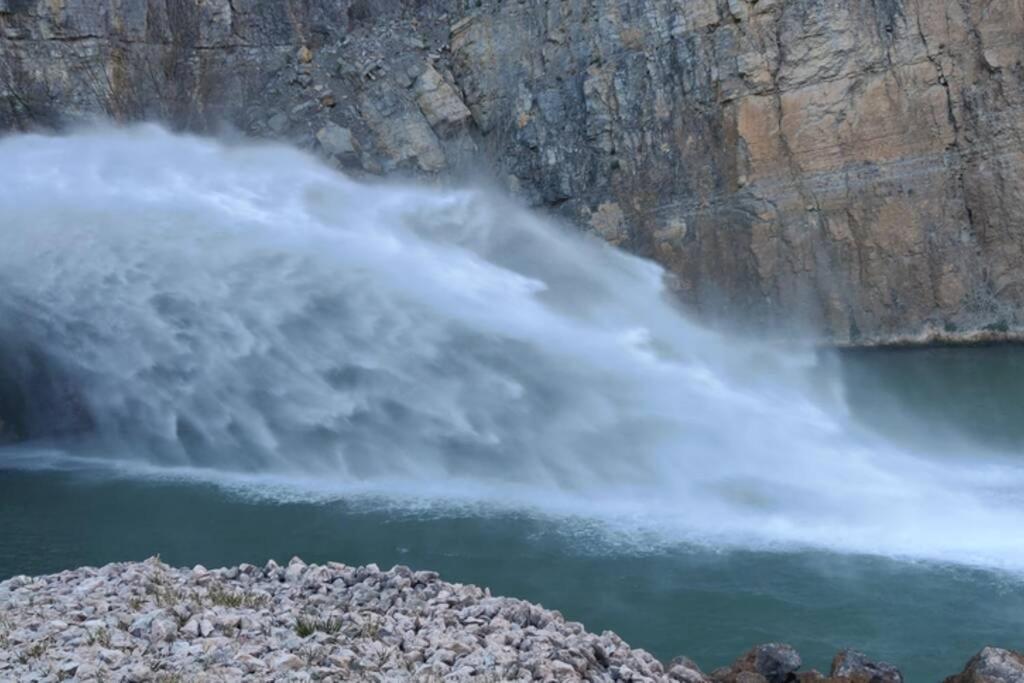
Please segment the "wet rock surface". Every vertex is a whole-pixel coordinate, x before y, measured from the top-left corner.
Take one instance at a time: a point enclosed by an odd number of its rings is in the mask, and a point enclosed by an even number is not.
[[[308,565],[295,557],[284,567],[271,560],[263,568],[249,565],[209,570],[203,567],[175,569],[154,558],[141,563],[121,563],[37,577],[18,576],[0,583],[0,680],[37,681],[192,681],[275,680],[378,681],[660,681],[680,683],[783,683],[811,681],[830,683],[903,683],[899,670],[850,649],[836,655],[829,678],[815,671],[801,671],[801,656],[789,645],[773,643],[756,646],[731,665],[706,674],[691,660],[681,656],[665,665],[643,650],[632,648],[613,633],[591,634],[580,624],[565,620],[560,613],[518,599],[492,596],[487,589],[442,581],[436,573],[398,566],[384,572],[375,566]],[[1010,683],[1024,680],[1024,656],[988,647],[945,683]]]
[[[722,315],[762,326],[798,318],[812,331],[840,343],[1006,339],[1024,331],[1024,181],[1024,11],[1019,2],[781,0],[661,0],[570,2],[294,0],[287,3],[215,0],[200,3],[6,0],[0,2],[0,130],[56,126],[102,116],[119,120],[158,119],[184,129],[271,137],[323,152],[330,162],[356,175],[400,174],[457,179],[486,170],[493,181],[622,247],[657,260],[673,272],[679,295],[709,318]]]

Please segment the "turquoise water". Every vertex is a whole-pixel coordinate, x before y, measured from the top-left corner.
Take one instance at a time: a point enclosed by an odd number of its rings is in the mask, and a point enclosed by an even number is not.
[[[911,683],[942,680],[985,644],[1024,649],[1024,581],[1014,575],[961,566],[815,551],[757,552],[690,546],[619,544],[584,521],[456,509],[396,510],[384,501],[276,502],[259,495],[194,481],[117,476],[103,469],[31,470],[10,466],[9,451],[0,451],[0,576],[54,572],[69,567],[139,559],[158,554],[170,564],[216,566],[301,556],[310,562],[401,564],[438,570],[449,580],[486,584],[496,593],[522,597],[555,609],[597,631],[610,629],[664,659],[686,653],[707,670],[728,663],[755,642],[785,641],[799,648],[807,667],[825,668],[836,650],[852,646],[900,666]],[[1014,347],[853,353],[839,359],[852,410],[862,423],[895,439],[934,439],[935,445],[974,438],[1010,451],[1024,440],[1024,407],[1014,399],[1024,375],[1024,351]],[[916,422],[937,425],[924,438]]]
[[[1024,456],[1024,369],[1024,345],[1005,345],[968,348],[948,348],[852,351],[843,355],[840,365],[849,403],[861,420],[889,438],[915,445],[924,445],[931,451],[958,450],[964,443],[982,445],[1014,457]]]
[[[269,492],[157,475],[125,476],[91,466],[25,469],[22,450],[0,449],[0,576],[54,572],[73,566],[142,559],[158,554],[170,564],[218,566],[300,556],[311,562],[401,564],[438,570],[446,579],[489,586],[495,593],[522,597],[556,609],[594,631],[609,629],[666,660],[681,653],[693,657],[706,671],[728,663],[755,642],[790,642],[803,654],[806,668],[826,669],[838,649],[851,646],[901,667],[909,683],[943,680],[985,644],[1024,650],[1024,578],[1014,574],[963,566],[867,555],[788,549],[773,552],[672,544],[606,534],[598,524],[571,517],[558,518],[435,505],[417,510],[370,498],[313,502]],[[852,413],[860,424],[908,447],[962,451],[964,444],[978,443],[1014,458],[1024,445],[1024,405],[1016,399],[1024,372],[1024,350],[1016,347],[851,353],[829,361],[839,364]]]
[[[53,572],[73,566],[141,559],[158,554],[170,564],[218,566],[301,556],[310,562],[401,564],[438,570],[449,580],[487,585],[496,593],[522,597],[555,609],[597,631],[613,629],[630,642],[666,659],[685,652],[707,670],[727,663],[756,642],[789,641],[803,654],[806,666],[826,669],[835,650],[852,646],[901,666],[909,682],[937,681],[956,670],[984,644],[1024,648],[1024,584],[1014,576],[955,566],[820,552],[754,552],[703,547],[620,545],[580,520],[453,510],[393,510],[384,501],[277,502],[209,484],[163,479],[124,478],[91,468],[74,471],[0,469],[0,526],[3,530],[0,576]],[[862,375],[884,363],[857,368]]]

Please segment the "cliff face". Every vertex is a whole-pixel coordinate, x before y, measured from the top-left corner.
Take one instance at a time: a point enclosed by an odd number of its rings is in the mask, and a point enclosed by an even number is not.
[[[709,317],[724,316],[761,324],[798,320],[837,342],[869,343],[921,337],[999,335],[1024,328],[1024,0],[281,0],[0,0],[0,128],[58,125],[100,113],[121,120],[148,118],[195,130],[231,127],[316,148],[351,172],[450,176],[485,169],[512,190],[623,247],[658,260],[674,273],[681,297]]]

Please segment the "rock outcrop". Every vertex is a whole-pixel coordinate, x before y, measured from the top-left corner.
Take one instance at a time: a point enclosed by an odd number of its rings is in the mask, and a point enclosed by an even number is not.
[[[945,683],[1013,683],[1024,681],[1024,656],[1020,653],[992,647],[986,647],[977,655],[969,661],[963,672],[957,675],[947,678]]]
[[[831,676],[852,683],[903,683],[903,676],[896,667],[886,663],[880,663],[871,661],[862,653],[852,650],[844,650],[837,655],[832,663]]]
[[[485,169],[497,182],[617,244],[665,264],[684,300],[707,316],[783,325],[800,320],[808,329],[840,343],[868,344],[903,340],[1005,338],[1024,330],[1024,8],[1020,0],[687,0],[520,0],[291,0],[269,3],[252,0],[0,0],[0,129],[54,126],[100,114],[120,120],[150,118],[197,130],[232,128],[316,148],[349,172],[457,177]]]
[[[802,666],[801,656],[789,645],[772,643],[757,646],[736,661],[732,666],[717,670],[711,674],[716,683],[756,683],[754,679],[768,683],[787,683],[795,679],[796,673]]]

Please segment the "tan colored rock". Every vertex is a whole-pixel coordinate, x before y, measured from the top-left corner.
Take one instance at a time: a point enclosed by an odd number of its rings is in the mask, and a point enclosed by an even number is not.
[[[417,102],[428,123],[439,135],[447,136],[463,128],[470,120],[472,115],[453,86],[432,66],[428,64],[416,81],[415,88],[417,95]]]

